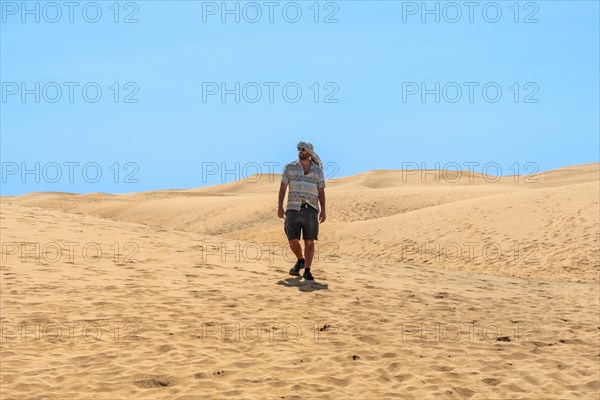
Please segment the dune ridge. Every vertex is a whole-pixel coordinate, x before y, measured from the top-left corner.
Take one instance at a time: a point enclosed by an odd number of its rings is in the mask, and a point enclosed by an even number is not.
[[[336,244],[341,254],[352,257],[389,261],[416,262],[447,269],[468,270],[506,276],[540,278],[548,280],[600,281],[600,231],[597,217],[600,210],[599,194],[600,164],[584,164],[526,176],[487,177],[466,171],[430,171],[421,172],[378,170],[332,180],[327,184],[328,220],[321,228],[321,241]],[[215,186],[184,190],[169,190],[116,195],[96,194],[78,195],[58,193],[31,194],[10,198],[16,204],[92,215],[153,226],[247,241],[283,242],[281,222],[276,215],[276,198],[281,175],[262,174]]]

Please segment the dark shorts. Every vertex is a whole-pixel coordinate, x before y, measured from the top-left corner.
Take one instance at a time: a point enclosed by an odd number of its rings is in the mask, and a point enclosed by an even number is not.
[[[290,240],[299,239],[302,231],[302,240],[318,240],[319,225],[318,218],[318,210],[310,206],[308,208],[304,208],[299,211],[291,210],[286,210],[285,215],[284,230],[289,241]]]

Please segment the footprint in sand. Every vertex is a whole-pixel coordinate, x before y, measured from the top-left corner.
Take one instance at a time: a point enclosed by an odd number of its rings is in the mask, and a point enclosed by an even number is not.
[[[167,378],[161,377],[155,377],[155,378],[140,380],[134,382],[135,385],[141,388],[147,388],[145,389],[154,388],[166,387],[172,385],[172,384]]]

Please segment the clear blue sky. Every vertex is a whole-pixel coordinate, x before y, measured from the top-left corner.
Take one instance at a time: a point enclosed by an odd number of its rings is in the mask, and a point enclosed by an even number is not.
[[[481,2],[471,11],[463,2],[426,2],[429,9],[440,8],[438,24],[434,14],[422,14],[422,2],[376,1],[298,2],[275,2],[271,23],[266,2],[226,2],[229,10],[239,6],[240,22],[235,22],[236,14],[221,14],[222,2],[180,1],[119,2],[119,14],[115,15],[114,1],[80,2],[72,11],[62,3],[26,1],[30,14],[23,11],[23,2],[1,1],[1,123],[2,195],[14,195],[32,191],[101,192],[117,193],[169,188],[192,188],[242,178],[245,172],[250,174],[274,164],[276,173],[297,156],[295,145],[300,140],[312,142],[328,168],[328,177],[346,176],[374,169],[401,169],[406,162],[424,163],[427,168],[473,162],[498,164],[507,175],[516,164],[534,163],[542,171],[569,165],[599,161],[599,6],[597,1],[519,1]],[[234,92],[236,82],[240,82],[240,103],[235,103],[235,93],[220,99],[221,82]],[[439,81],[439,104],[433,92],[421,98],[421,83],[432,90]],[[222,166],[233,171],[239,162],[240,172],[221,176]],[[22,176],[22,167],[35,170],[37,162],[41,171]],[[94,103],[95,87],[100,87],[102,94]],[[85,98],[81,88],[92,81]],[[293,103],[297,86],[303,94]],[[503,95],[494,103],[496,87]],[[273,87],[273,101],[269,102],[269,87]],[[69,98],[69,84],[73,89],[73,103]],[[32,91],[22,99],[22,88]],[[469,98],[469,84],[473,89],[473,102]],[[113,101],[118,86],[119,102]],[[94,178],[98,167],[103,176]],[[487,98],[481,93],[487,83]],[[257,100],[257,86],[263,96]]]

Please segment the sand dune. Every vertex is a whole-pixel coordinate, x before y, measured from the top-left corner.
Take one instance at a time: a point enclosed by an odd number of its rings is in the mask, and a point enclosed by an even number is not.
[[[286,273],[293,262],[286,249],[281,220],[276,217],[276,199],[280,176],[257,175],[241,182],[187,190],[169,190],[121,195],[37,193],[1,199],[2,261],[0,275],[2,399],[43,398],[80,399],[315,398],[400,398],[496,399],[513,398],[578,399],[598,398],[599,389],[600,176],[598,163],[539,173],[536,182],[525,183],[523,177],[504,177],[497,182],[480,174],[422,176],[400,171],[371,171],[327,183],[328,221],[322,225],[314,270],[317,283],[309,284]]]
[[[600,226],[598,222],[600,182],[598,164],[589,164],[541,173],[535,176],[491,178],[467,171],[453,172],[372,171],[330,182],[327,192],[329,221],[322,226],[321,241],[339,249],[339,254],[365,259],[422,264],[456,270],[467,270],[506,276],[542,278],[548,280],[594,281],[599,279]],[[276,198],[280,175],[261,175],[226,184],[190,190],[172,190],[121,195],[92,194],[82,195],[52,193],[24,195],[10,200],[16,204],[74,212],[171,229],[249,241],[279,242],[283,240],[281,224],[276,215]]]

